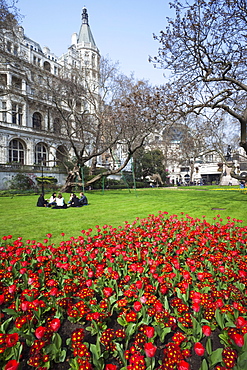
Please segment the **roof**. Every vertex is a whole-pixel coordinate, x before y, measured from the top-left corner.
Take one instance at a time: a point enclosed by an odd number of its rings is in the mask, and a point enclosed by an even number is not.
[[[84,43],[82,42],[91,43],[92,47],[96,47],[96,44],[93,37],[88,21],[88,17],[87,10],[84,6],[82,14],[82,23],[79,34],[78,39],[78,43]]]

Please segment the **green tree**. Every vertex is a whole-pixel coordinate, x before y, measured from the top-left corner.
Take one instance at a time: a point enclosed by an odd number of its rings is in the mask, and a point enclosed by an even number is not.
[[[153,150],[144,150],[144,148],[141,148],[135,153],[134,158],[135,174],[136,178],[140,180],[144,180],[148,177],[152,179],[156,183],[160,183],[160,179],[164,183],[166,182],[167,172],[165,168],[165,158],[161,150],[157,149]]]

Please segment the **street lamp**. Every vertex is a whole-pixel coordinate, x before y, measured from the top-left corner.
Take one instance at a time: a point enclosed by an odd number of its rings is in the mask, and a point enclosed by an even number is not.
[[[41,162],[42,177],[41,188],[42,186],[42,194],[44,194],[44,188],[43,175],[43,171],[44,161],[44,157],[42,157]]]

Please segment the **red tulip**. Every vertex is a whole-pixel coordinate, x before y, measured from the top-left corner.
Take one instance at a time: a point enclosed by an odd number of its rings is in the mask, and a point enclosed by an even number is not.
[[[247,320],[240,316],[239,316],[236,321],[236,326],[240,328],[245,327],[243,326],[247,326]]]
[[[145,329],[144,333],[145,333],[148,338],[152,338],[154,335],[155,331],[154,327],[150,326],[146,326]]]
[[[145,343],[144,348],[145,353],[147,357],[154,357],[157,349],[157,347],[152,344],[154,343],[149,342],[147,343]]]
[[[204,279],[204,273],[202,272],[198,272],[197,274],[197,278],[200,282],[201,281]]]
[[[192,298],[192,302],[195,303],[200,303],[201,301],[201,294],[198,292],[193,292]]]
[[[200,310],[200,304],[198,303],[193,303],[192,306],[193,311],[195,312],[199,312]]]
[[[60,320],[61,319],[55,318],[49,323],[49,327],[53,332],[57,332],[59,329],[61,324]]]
[[[133,305],[135,311],[138,312],[141,310],[142,306],[142,305],[139,301],[135,301]]]
[[[238,347],[243,347],[244,343],[244,336],[238,333],[235,333],[231,335],[231,337],[235,343]]]
[[[113,289],[110,287],[107,287],[103,288],[103,293],[105,297],[110,297],[113,293]]]
[[[50,291],[50,295],[52,296],[56,296],[58,293],[58,288],[56,287],[52,287]]]
[[[204,335],[209,337],[211,334],[211,330],[210,326],[206,325],[203,325],[202,327],[202,331]]]
[[[224,306],[223,300],[220,298],[216,300],[215,305],[217,308],[220,308]]]
[[[202,356],[204,355],[205,349],[203,345],[199,342],[197,342],[196,344],[195,342],[194,348],[195,352],[198,356]]]
[[[141,289],[143,284],[141,280],[139,280],[135,282],[135,284],[137,289]]]
[[[38,327],[35,331],[35,335],[37,339],[41,339],[44,335],[46,332],[46,328],[42,326]]]
[[[15,293],[16,289],[17,288],[15,284],[13,284],[8,287],[8,292],[11,294]]]
[[[19,366],[19,363],[15,360],[9,360],[11,361],[7,361],[9,362],[5,365],[4,370],[17,370]]]
[[[104,369],[105,370],[117,370],[117,366],[116,365],[108,364],[107,364]]]
[[[1,294],[0,297],[0,304],[1,306],[4,302],[4,294]]]
[[[190,370],[190,364],[184,360],[181,360],[178,364],[178,370]]]
[[[163,310],[163,306],[161,302],[157,301],[154,305],[154,308],[156,312],[162,312]]]

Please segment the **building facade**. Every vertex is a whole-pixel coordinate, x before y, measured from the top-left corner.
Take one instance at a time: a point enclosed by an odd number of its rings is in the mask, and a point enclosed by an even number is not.
[[[46,90],[43,95],[36,87],[42,84],[45,79],[51,77],[60,79],[65,68],[78,68],[85,71],[85,74],[90,81],[97,79],[100,59],[100,54],[93,37],[88,21],[88,14],[86,8],[83,8],[81,26],[79,32],[72,35],[71,44],[66,53],[59,57],[53,54],[47,46],[43,48],[35,41],[26,36],[22,27],[18,26],[13,30],[3,30],[1,37],[0,76],[0,189],[6,188],[15,174],[23,172],[29,175],[33,180],[42,174],[46,176],[55,176],[59,185],[64,183],[67,173],[61,164],[65,157],[73,154],[68,138],[62,133],[58,115],[53,102]]]

